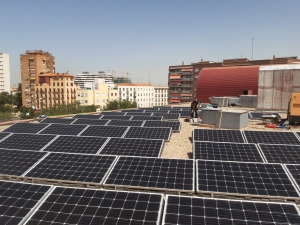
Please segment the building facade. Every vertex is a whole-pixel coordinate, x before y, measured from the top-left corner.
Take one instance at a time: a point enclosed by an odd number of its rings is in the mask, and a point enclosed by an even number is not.
[[[221,62],[209,61],[201,61],[196,63],[192,63],[189,65],[183,65],[185,64],[174,66],[169,66],[168,82],[169,90],[169,103],[173,103],[190,102],[196,97],[197,89],[197,81],[200,73],[203,68],[228,67],[254,66],[261,65],[268,65],[291,64],[295,64],[300,63],[300,61],[297,56],[285,57],[279,57],[273,56],[273,59],[257,60],[252,61],[246,58],[229,59],[225,59]]]
[[[28,107],[35,107],[39,103],[38,99],[36,95],[36,86],[39,82],[39,75],[46,73],[55,73],[55,57],[50,54],[49,52],[45,52],[41,50],[27,50],[25,54],[21,54],[20,57],[21,80],[22,86],[22,105]]]
[[[11,87],[10,80],[10,68],[9,59],[9,55],[4,53],[0,53],[0,92],[10,92],[10,85]]]
[[[123,100],[126,99],[132,102],[136,101],[139,108],[140,107],[149,107],[154,105],[154,87],[150,84],[140,84],[126,83],[122,83],[120,84],[116,84],[118,90],[119,100]]]
[[[167,105],[170,103],[168,103],[169,87],[165,86],[155,86],[154,89],[155,95],[155,99],[154,106],[158,106]]]
[[[114,86],[112,75],[103,71],[98,71],[100,72],[96,73],[83,72],[80,74],[76,74],[75,79],[75,83],[80,86],[79,87],[83,89],[85,88],[85,84],[91,84],[95,83],[97,79],[104,79],[105,81],[105,83],[109,84],[109,85],[112,89]]]
[[[36,105],[32,107],[34,107],[37,109],[43,108],[47,108],[51,107],[55,105],[75,103],[76,101],[76,89],[78,88],[74,82],[74,76],[69,74],[65,74],[45,73],[47,74],[42,74],[38,76],[38,82],[35,86]]]
[[[84,106],[87,105],[94,105],[100,109],[103,109],[107,104],[110,101],[118,100],[118,90],[110,87],[109,84],[105,83],[98,83],[93,85],[94,88],[85,88],[81,89],[81,88],[77,90],[76,99],[76,101],[80,103],[80,105]]]

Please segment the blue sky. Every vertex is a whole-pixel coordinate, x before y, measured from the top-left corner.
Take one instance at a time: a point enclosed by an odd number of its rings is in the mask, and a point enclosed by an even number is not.
[[[52,53],[56,58],[56,72],[67,72],[74,75],[83,71],[96,72],[100,70],[105,71],[111,69],[129,71],[134,82],[147,82],[150,68],[151,84],[156,85],[167,85],[168,66],[173,65],[179,65],[183,61],[187,64],[200,61],[199,59],[220,61],[230,58],[247,57],[251,60],[251,50],[252,36],[254,40],[254,59],[267,59],[273,56],[300,56],[300,0],[294,0],[251,0],[247,1],[233,0],[212,0],[208,1],[194,0],[98,0],[32,0],[28,1],[16,0],[0,0],[0,51],[10,55],[11,81],[12,86],[20,81],[19,55],[27,50],[41,49]],[[115,75],[123,75],[121,72]]]

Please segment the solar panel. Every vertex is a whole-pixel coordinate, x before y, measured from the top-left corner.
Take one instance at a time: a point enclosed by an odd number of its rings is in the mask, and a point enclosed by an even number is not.
[[[97,119],[97,120],[101,118],[103,115],[98,115],[92,114],[94,115],[88,114],[78,114],[72,117],[77,119],[81,118],[82,119]]]
[[[9,135],[12,133],[10,133],[0,132],[0,141],[5,138]]]
[[[159,108],[155,108],[149,107],[145,108],[141,107],[143,108],[138,108],[138,110],[147,110],[145,111],[151,110],[155,110],[155,111],[159,110]]]
[[[151,157],[159,157],[161,153],[164,144],[164,140],[159,140],[137,139],[115,138],[111,138],[107,143],[102,149],[99,154],[114,155],[136,156]]]
[[[130,127],[130,128],[125,135],[124,138],[133,138],[152,139],[162,139],[166,141],[169,141],[172,130],[171,128],[158,128],[140,127]]]
[[[106,126],[90,126],[79,136],[88,136],[105,137],[122,137],[125,132],[128,128],[128,127],[107,126]]]
[[[103,179],[105,175],[108,171],[116,158],[117,157],[111,156],[87,155],[76,154],[56,153],[51,153],[46,157],[39,163],[32,168],[28,173],[24,174],[25,177],[40,178],[49,180],[59,180],[79,182],[96,183],[101,184]]]
[[[23,134],[15,133],[17,134],[13,134],[1,142],[0,143],[0,148],[12,149],[29,150],[33,150],[38,151],[40,150],[53,139],[56,137],[53,135],[48,135],[28,134]]]
[[[112,116],[108,115],[104,115],[101,119],[103,119],[108,120],[106,119],[113,120],[127,120],[131,119],[132,116],[128,116],[124,115],[125,116],[120,115],[122,116],[110,115]]]
[[[172,109],[169,109],[169,113],[181,113],[181,109],[174,108],[170,108]],[[160,110],[161,112],[161,109]]]
[[[94,125],[104,125],[110,120],[106,119],[108,120],[103,119],[102,121],[102,119],[98,120],[88,119],[78,119],[72,124],[79,124]]]
[[[233,161],[254,162],[264,162],[255,144],[233,143],[210,142],[199,142],[197,141],[193,143],[193,151],[194,159],[212,160],[229,161]]]
[[[54,140],[51,144],[46,147],[43,151],[58,152],[76,153],[89,154],[97,154],[97,153],[105,142],[107,141],[107,138],[90,137],[70,136],[59,136],[58,138]]]
[[[36,133],[40,131],[48,126],[49,126],[49,124],[31,123],[16,123],[7,128],[8,129],[3,130],[3,132],[20,133]]]
[[[300,143],[297,137],[295,136],[293,132],[283,132],[276,131],[278,132],[268,131],[253,131],[245,130],[244,133],[248,143],[260,143],[279,144],[300,144]]]
[[[116,112],[104,111],[99,114],[102,115],[116,115],[120,116],[121,115],[125,115],[125,111],[124,113],[122,109],[122,112]]]
[[[299,211],[296,205],[291,203],[281,203],[257,201],[234,200],[213,198],[196,197],[182,196],[166,195],[165,205],[162,222],[163,225],[167,225],[180,224],[184,225],[215,224],[225,225],[230,224],[234,225],[237,224],[241,225],[268,224],[298,224],[300,220]]]
[[[179,132],[181,127],[181,122],[177,121],[145,121],[144,125],[142,126],[145,127],[171,127],[173,132],[175,132],[173,131]]]
[[[156,120],[161,121],[162,120],[162,116],[158,117],[150,116],[146,116],[140,115],[142,116],[135,115],[137,116],[133,116],[131,120]]]
[[[180,112],[181,117],[187,117],[191,116],[191,110],[185,110]]]
[[[165,113],[161,112],[163,113],[153,113],[153,116],[162,116],[163,118],[163,120],[179,120],[180,118],[180,113]]]
[[[300,187],[300,165],[285,165],[288,170],[288,172],[292,175],[292,179],[295,181],[298,186],[298,190]]]
[[[136,109],[125,109],[121,110],[121,112],[125,113],[126,112],[138,112],[138,110]],[[141,109],[141,111],[144,111],[144,109]]]
[[[190,192],[194,192],[194,160],[184,159],[165,159],[161,158],[127,157],[123,157],[121,156],[105,180],[103,185],[108,186],[114,186],[136,188],[143,189],[166,190],[171,191]]]
[[[222,142],[227,142],[244,143],[244,140],[242,134],[240,130],[222,130],[202,129],[194,129],[193,132],[193,141],[203,141]]]
[[[141,125],[145,122],[141,120],[134,120],[136,121],[128,120],[130,121],[124,120],[126,121],[120,120],[110,120],[110,122],[106,125],[113,126],[143,126]]]
[[[151,116],[152,114],[152,112],[141,112],[137,111],[139,112],[127,112],[126,115],[135,116]]]
[[[262,116],[267,115],[276,115],[276,117],[281,118],[280,114],[276,112],[264,112],[255,111],[251,112],[251,119],[261,119]]]
[[[10,150],[0,149],[0,174],[16,176],[20,176],[47,154],[46,152],[27,151],[15,150]]]
[[[66,135],[78,135],[81,131],[87,127],[87,125],[83,125],[63,124],[50,124],[50,126],[38,133],[41,134],[49,134]]]
[[[75,121],[75,119],[71,119],[59,118],[47,118],[43,120],[39,123],[53,123],[66,124],[70,124]]]
[[[39,203],[39,202],[45,195],[49,190],[51,186],[39,185],[35,185],[23,183],[4,181],[0,181],[0,217],[2,225],[17,224],[22,224],[21,221],[26,218],[29,213],[33,212],[33,210]]]
[[[86,225],[115,224],[146,225],[159,225],[160,223],[161,212],[163,203],[163,195],[133,192],[110,191],[102,190],[56,187],[49,197],[41,205],[26,224],[81,224]]]
[[[300,145],[279,145],[263,144],[259,144],[259,146],[263,153],[268,163],[277,163],[296,164],[300,164]]]
[[[217,193],[227,195],[234,195],[257,196],[269,198],[299,198],[299,194],[290,180],[281,164],[272,164],[241,162],[210,161],[201,160],[197,160],[197,192],[202,193]]]

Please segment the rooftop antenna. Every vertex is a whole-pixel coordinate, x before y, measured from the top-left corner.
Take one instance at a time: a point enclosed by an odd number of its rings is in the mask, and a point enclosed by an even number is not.
[[[252,54],[251,58],[252,64],[253,66],[253,46],[254,38],[252,38]]]

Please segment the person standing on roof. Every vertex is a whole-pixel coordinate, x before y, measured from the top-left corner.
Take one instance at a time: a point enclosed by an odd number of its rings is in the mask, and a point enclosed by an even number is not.
[[[198,106],[198,102],[196,98],[192,101],[191,106],[191,118],[197,118],[198,117],[197,110]]]

